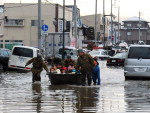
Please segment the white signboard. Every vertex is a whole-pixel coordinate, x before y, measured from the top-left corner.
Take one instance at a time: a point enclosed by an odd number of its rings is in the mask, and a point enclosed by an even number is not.
[[[58,20],[58,32],[63,32],[63,20]]]

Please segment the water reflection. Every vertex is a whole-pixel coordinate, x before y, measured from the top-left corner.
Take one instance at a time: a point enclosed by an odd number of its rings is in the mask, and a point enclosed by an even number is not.
[[[149,95],[150,87],[150,81],[136,80],[128,80],[127,82],[126,80],[125,89],[125,100],[127,104],[126,109],[127,112],[132,112],[130,111],[139,112],[144,112],[148,113],[150,110],[149,106],[150,100],[150,93]]]
[[[63,113],[70,112],[74,112],[78,113],[89,112],[96,113],[96,112],[98,109],[99,97],[100,99],[99,95],[100,87],[83,87],[71,86],[67,86],[63,85],[61,86],[49,86],[49,88],[50,92],[54,92],[53,95],[53,96],[55,100],[53,101],[59,101],[61,104],[61,109]]]
[[[33,105],[33,109],[37,111],[37,113],[40,113],[41,111],[41,100],[42,96],[41,89],[41,83],[33,83],[32,86],[33,99],[32,100]]]
[[[83,87],[76,90],[77,99],[76,108],[78,109],[77,111],[78,113],[89,112],[95,113],[97,112],[99,108],[98,107],[100,95],[99,96],[100,91],[100,87],[89,87],[85,88]]]

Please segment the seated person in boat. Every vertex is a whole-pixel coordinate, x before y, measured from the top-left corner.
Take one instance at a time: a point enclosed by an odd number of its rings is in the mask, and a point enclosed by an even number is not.
[[[72,65],[69,65],[67,71],[68,69],[68,73],[75,73],[76,71],[74,65],[70,64]]]
[[[62,66],[61,70],[60,68],[61,73],[65,74],[66,72],[67,74],[67,67]]]
[[[67,73],[67,67],[66,67],[62,65],[64,64],[60,63],[57,65],[57,69],[61,70],[60,71],[60,73]]]
[[[61,73],[60,69],[58,69],[54,64],[54,66],[50,68],[50,73],[54,73],[59,74]]]
[[[64,66],[67,67],[70,65],[74,65],[75,67],[76,64],[74,60],[70,58],[72,57],[71,56],[67,56],[67,58],[64,62]]]

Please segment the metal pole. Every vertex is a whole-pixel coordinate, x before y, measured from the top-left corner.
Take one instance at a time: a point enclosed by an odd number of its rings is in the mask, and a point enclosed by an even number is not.
[[[97,45],[96,40],[97,42],[97,0],[96,0],[95,5],[95,45]]]
[[[77,11],[76,0],[74,0],[74,37],[76,41],[76,48],[78,48],[78,43],[77,30]]]
[[[65,56],[64,52],[66,52],[64,50],[65,46],[64,42],[65,44],[65,0],[63,0],[63,47],[62,56],[62,60],[64,60]]]
[[[103,38],[104,48],[105,46],[105,0],[103,0]]]
[[[41,0],[38,0],[38,48],[41,49]]]
[[[113,18],[112,11],[112,0],[111,1],[111,34],[112,44],[113,46],[113,37],[112,39],[113,35],[113,21],[112,16]]]
[[[119,20],[120,16],[120,6],[118,6],[118,40],[120,41],[121,40],[120,37],[120,18]]]
[[[140,11],[139,13],[139,42],[141,40],[140,37],[140,24],[141,26],[140,17]]]

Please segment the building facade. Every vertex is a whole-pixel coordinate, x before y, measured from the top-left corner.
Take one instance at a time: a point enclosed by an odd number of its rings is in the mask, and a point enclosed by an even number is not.
[[[38,43],[38,4],[34,4],[22,3],[24,4],[16,3],[7,3],[1,6],[0,17],[0,44],[1,48],[6,48],[11,49],[14,44],[21,45],[36,47],[37,47]],[[62,32],[62,28],[63,24],[62,25],[63,15],[63,7],[57,4],[53,4],[50,3],[46,4],[42,4],[41,7],[41,25],[48,25],[48,29],[47,33],[58,32]],[[65,23],[68,21],[72,22],[72,10],[68,9],[70,8],[65,8]],[[70,37],[72,33],[72,32],[70,29]],[[41,36],[43,32],[41,30]],[[71,27],[68,28],[71,29]]]
[[[123,25],[120,30],[120,39],[123,40],[129,44],[133,44],[138,42],[139,41],[143,41],[147,44],[150,44],[150,39],[149,26],[148,24],[149,22],[142,19],[138,17],[132,17],[130,18],[121,22],[123,22]]]

